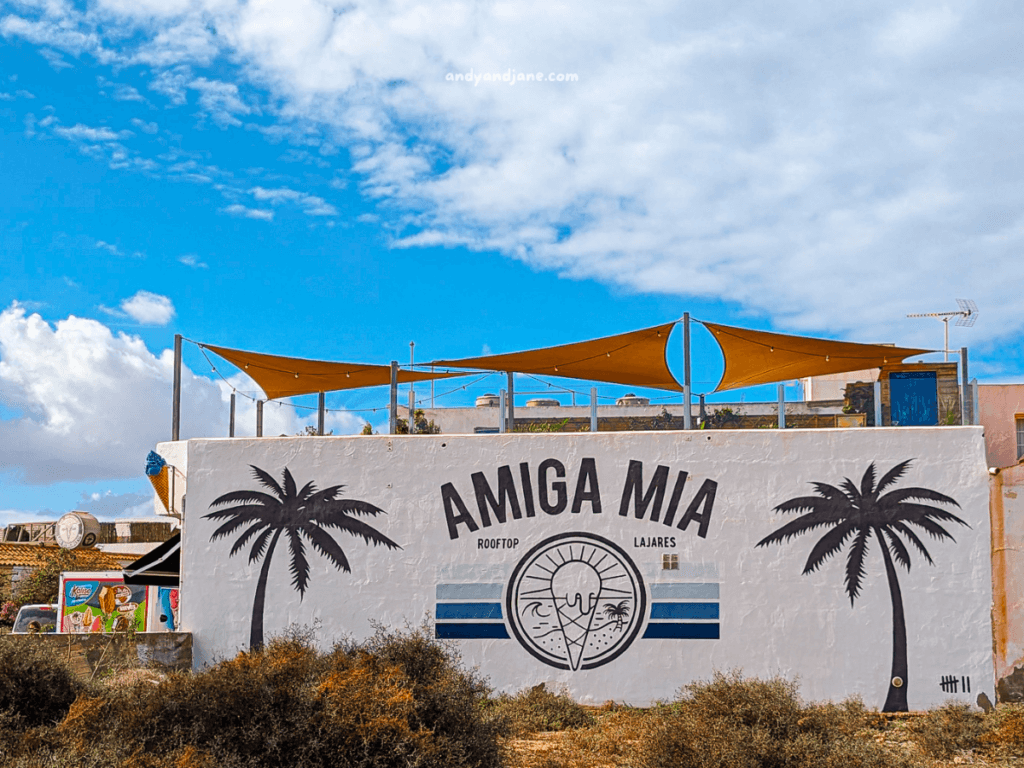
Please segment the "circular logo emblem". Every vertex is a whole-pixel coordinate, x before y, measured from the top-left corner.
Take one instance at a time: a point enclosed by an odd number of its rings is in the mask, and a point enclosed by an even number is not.
[[[586,533],[566,533],[551,537],[530,549],[514,569],[506,593],[506,614],[515,637],[534,656],[552,667],[574,670],[598,668],[618,657],[636,638],[646,613],[647,600],[641,575],[630,557],[617,545],[597,535]]]

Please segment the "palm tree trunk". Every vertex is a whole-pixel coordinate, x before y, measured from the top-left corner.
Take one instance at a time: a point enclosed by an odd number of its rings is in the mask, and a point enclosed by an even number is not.
[[[257,586],[251,623],[250,640],[250,651],[260,650],[263,646],[263,624],[266,588],[272,554],[283,529],[279,529],[272,538],[264,558]]]
[[[883,707],[883,712],[908,712],[907,688],[908,684],[908,669],[906,624],[901,592],[896,570],[882,532],[876,529],[876,534],[881,546],[885,563],[892,604],[893,622],[893,644],[891,674],[887,698]],[[898,678],[900,682],[899,687],[893,683]]]

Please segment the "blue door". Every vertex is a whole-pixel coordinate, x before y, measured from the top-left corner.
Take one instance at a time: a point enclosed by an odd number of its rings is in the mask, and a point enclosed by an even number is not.
[[[921,372],[894,372],[889,375],[890,393],[890,416],[892,426],[932,426],[938,424],[938,405],[936,371],[923,371]]]

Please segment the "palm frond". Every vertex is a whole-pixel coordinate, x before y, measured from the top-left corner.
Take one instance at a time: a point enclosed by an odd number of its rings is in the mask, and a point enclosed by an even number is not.
[[[892,491],[879,499],[879,506],[887,506],[904,502],[908,500],[923,500],[937,502],[959,507],[961,506],[952,498],[936,491],[918,487],[912,487]]]
[[[351,572],[348,560],[343,550],[329,533],[314,523],[309,523],[302,526],[300,530],[310,541],[315,549],[330,560],[340,570]]]
[[[247,505],[241,505],[211,512],[203,516],[203,519],[219,520],[250,513],[265,514],[269,511],[267,506],[259,504],[249,504]],[[274,506],[277,506],[277,501]]]
[[[238,553],[255,534],[268,525],[266,522],[261,521],[248,529],[237,539],[230,552],[229,556],[233,556]]]
[[[846,592],[851,598],[851,606],[860,593],[861,585],[865,574],[864,561],[867,549],[868,539],[872,529],[866,526],[859,529],[853,543],[848,556],[845,580]]]
[[[316,492],[315,484],[311,481],[306,484],[298,493],[297,497],[301,500],[307,499],[308,497]]]
[[[874,484],[875,474],[875,467],[874,463],[871,463],[865,472],[862,479],[860,493],[863,498],[870,498],[875,492]]]
[[[824,525],[828,525],[842,521],[845,517],[842,510],[823,509],[808,513],[788,523],[757,543],[757,547],[765,546],[774,543],[781,543],[801,534]]]
[[[279,499],[264,493],[258,491],[246,490],[241,490],[228,493],[219,497],[211,503],[211,507],[223,504],[232,503],[239,503],[260,504],[266,506],[274,506],[280,503]]]
[[[361,537],[368,543],[379,544],[392,549],[402,549],[402,547],[368,524],[354,518],[339,514],[332,517],[328,520],[316,520],[322,527],[336,527],[350,534]]]
[[[293,477],[286,466],[283,471],[283,481],[284,483],[283,488],[285,496],[283,498],[291,499],[296,497],[296,493],[297,487]]]
[[[955,542],[955,537],[950,534],[947,530],[940,525],[929,518],[924,516],[920,516],[916,518],[904,517],[903,520],[908,523],[924,528],[934,539],[940,540],[947,539]]]
[[[336,500],[338,492],[345,486],[339,485],[326,488],[315,493],[306,499],[306,507],[313,505]]]
[[[861,498],[859,490],[853,482],[849,478],[845,478],[841,486],[844,494],[852,505],[859,506]]]
[[[287,528],[291,555],[290,569],[293,575],[293,585],[300,594],[300,600],[303,596],[309,581],[309,565],[305,555],[305,547],[296,528],[291,527]],[[294,481],[290,489],[294,492],[295,488]]]
[[[263,486],[271,490],[277,495],[279,500],[283,500],[285,496],[281,488],[271,475],[262,469],[254,465],[250,465],[254,476]]]
[[[838,488],[829,484],[817,482],[810,483],[821,496],[827,499],[847,499],[846,495]]]
[[[842,523],[826,533],[814,546],[807,560],[803,571],[804,575],[815,571],[842,548],[846,541],[857,529],[857,524],[851,521]]]
[[[880,542],[881,546],[886,547],[886,539],[888,540],[890,549],[895,560],[909,572],[911,569],[911,561],[909,553],[906,547],[899,538],[891,529],[884,527],[876,527],[876,534]]]
[[[213,541],[226,536],[232,533],[245,525],[261,518],[260,514],[251,512],[239,514],[216,529],[209,540]]]
[[[894,483],[902,477],[913,460],[909,459],[896,465],[885,474],[881,479],[875,489],[876,494],[880,494],[885,488]]]
[[[327,517],[338,514],[353,515],[364,515],[375,516],[379,514],[387,514],[384,510],[364,501],[351,499],[338,499],[316,504],[311,511],[312,518],[322,523],[327,524]]]
[[[929,564],[934,566],[934,562],[923,543],[909,526],[901,522],[895,522],[890,524],[891,528],[905,535],[918,550]]]
[[[815,511],[831,507],[836,505],[835,499],[815,496],[805,496],[803,497],[797,497],[786,501],[776,506],[773,511],[785,513],[791,513],[806,510]],[[845,497],[841,493],[839,503],[848,505]]]
[[[892,511],[893,519],[900,520],[915,520],[922,517],[932,520],[957,523],[965,527],[970,528],[969,524],[958,516],[945,510],[927,505],[915,504],[903,502]]]
[[[250,565],[255,562],[263,555],[268,541],[275,529],[269,527],[259,535],[254,543],[250,553],[249,560]]]

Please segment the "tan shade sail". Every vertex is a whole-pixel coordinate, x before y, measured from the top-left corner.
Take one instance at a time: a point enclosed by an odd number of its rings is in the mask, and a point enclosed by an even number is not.
[[[209,345],[200,344],[202,348],[209,349],[244,371],[261,387],[269,399],[390,384],[391,377],[390,366],[313,360],[276,356]],[[466,375],[462,373],[439,372],[435,373],[401,370],[397,373],[399,383],[404,383]]]
[[[888,363],[898,363],[907,357],[928,353],[932,350],[844,342],[758,331],[704,322],[704,326],[712,333],[722,350],[725,360],[725,370],[721,381],[714,391],[720,391],[813,376],[876,368]]]
[[[678,391],[683,390],[668,368],[666,358],[666,347],[674,322],[628,333],[564,345],[520,352],[463,359],[436,361],[432,364],[450,367],[537,374]]]

